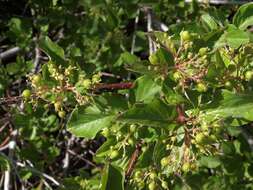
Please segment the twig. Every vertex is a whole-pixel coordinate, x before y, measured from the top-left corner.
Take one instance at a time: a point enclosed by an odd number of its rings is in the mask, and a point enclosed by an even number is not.
[[[9,150],[9,154],[8,156],[10,160],[13,160],[14,152],[16,145],[16,141],[15,139],[17,135],[18,131],[16,130],[15,129],[12,133],[13,136],[11,141],[10,141],[8,145],[10,146],[8,146]],[[4,190],[9,190],[11,188],[10,181],[11,180],[10,177],[11,179],[10,173],[11,175],[10,171],[11,173],[11,168],[11,167],[7,169],[9,170],[6,170],[4,174],[5,178],[4,179]]]
[[[0,184],[0,186],[1,188],[4,180],[4,175],[1,175]]]
[[[182,125],[185,124],[186,120],[187,122],[187,118],[185,116],[183,105],[177,105],[176,107],[177,115],[178,113],[176,120],[177,123]]]
[[[71,138],[68,139],[66,147],[65,156],[63,160],[63,172],[65,176],[69,167],[70,158],[69,151],[71,143],[74,139],[74,137],[72,134]]]
[[[151,9],[152,8],[146,7],[147,19],[147,32],[149,33],[153,31],[152,26],[152,20]],[[149,47],[149,55],[153,54],[156,50],[155,45],[151,37],[148,35]]]
[[[131,157],[129,161],[125,175],[126,177],[126,182],[130,176],[131,178],[132,173],[140,155],[141,151],[142,142],[141,142],[137,144],[136,147],[136,148]]]
[[[153,25],[154,29],[157,30],[164,32],[167,32],[169,29],[167,25],[158,20],[159,19],[154,18],[154,14],[152,17]]]
[[[55,185],[60,186],[60,183],[51,176],[36,169],[32,166],[27,166],[24,164],[20,162],[16,162],[17,166],[24,167],[28,169],[32,172],[37,174],[49,180],[55,184]]]
[[[7,136],[2,143],[0,144],[0,151],[4,150],[4,149],[7,149],[2,147],[6,147],[6,145],[7,145],[10,139],[10,136]],[[7,148],[9,147],[7,146]],[[2,148],[3,148],[3,149]]]
[[[23,98],[20,96],[15,96],[13,97],[8,97],[0,98],[0,105],[5,104],[14,104],[21,100]]]
[[[91,91],[96,92],[100,90],[117,90],[126,89],[130,89],[134,87],[134,83],[132,82],[123,82],[119,83],[111,83],[107,84],[103,83],[95,85],[93,89],[91,89]],[[22,96],[12,96],[14,97],[10,97],[0,98],[0,105],[7,104],[15,104],[20,101],[22,100]],[[73,91],[74,89],[74,87],[68,87],[64,89],[67,91]],[[35,94],[32,94],[31,96],[36,98]],[[58,90],[60,89],[56,89],[54,90]],[[46,100],[44,99],[43,99],[44,101]]]
[[[4,174],[4,190],[9,190],[10,188],[10,170],[9,169],[5,171]]]
[[[39,66],[40,60],[40,50],[37,44],[35,48],[35,52],[34,67],[34,73],[38,73],[40,65]]]
[[[101,72],[99,73],[103,76],[111,77],[119,79],[121,78],[121,76],[109,73],[105,72]]]
[[[79,155],[73,151],[72,150],[68,150],[69,153],[75,156],[81,160],[85,161],[85,162],[94,167],[97,167],[95,164],[88,160]]]
[[[53,190],[51,186],[48,184],[46,180],[42,179],[42,181],[48,189]]]
[[[93,157],[95,154],[95,152],[89,149],[88,151]]]
[[[8,120],[8,118],[4,118],[2,119],[3,121],[6,120],[5,124],[3,124],[3,125],[0,129],[0,134],[2,132],[9,123]]]
[[[131,47],[131,54],[134,54],[134,51],[136,39],[136,33],[138,26],[140,11],[140,9],[138,9],[136,14],[134,26],[134,30],[133,35]]]
[[[119,83],[105,84],[100,84],[96,85],[94,89],[95,91],[97,90],[108,89],[112,90],[117,89],[129,89],[133,87],[134,86],[132,82],[121,82],[123,83]]]
[[[0,53],[0,62],[3,61],[5,61],[11,58],[16,56],[21,50],[21,48],[17,47],[13,47],[15,48],[12,48],[8,50],[7,50],[4,52]]]
[[[47,179],[54,183],[56,186],[60,186],[60,183],[57,181],[51,176],[45,173],[42,173],[41,171],[42,176]]]

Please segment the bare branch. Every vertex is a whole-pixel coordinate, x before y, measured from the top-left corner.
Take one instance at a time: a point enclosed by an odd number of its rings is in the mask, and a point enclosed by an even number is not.
[[[132,40],[131,49],[131,54],[134,54],[135,43],[136,39],[136,33],[138,26],[140,11],[140,9],[138,9],[136,14],[134,26],[134,31]]]
[[[123,89],[128,89],[133,88],[134,84],[131,82],[120,82],[122,83],[117,83],[105,84],[101,83],[101,84],[96,85],[94,89],[95,91],[100,90],[106,89],[111,90],[118,89],[116,90]]]
[[[0,53],[0,62],[5,61],[11,58],[16,56],[21,50],[21,48],[17,47],[13,47],[15,48],[12,48],[8,50],[7,50],[4,52]]]
[[[60,183],[51,176],[38,170],[31,166],[27,166],[24,164],[20,162],[16,162],[17,166],[24,167],[30,170],[31,172],[36,173],[41,176],[44,177],[44,178],[49,180],[55,184],[55,185],[60,186]]]
[[[104,76],[115,78],[120,79],[121,77],[121,76],[109,73],[105,72],[100,72],[101,75]]]
[[[71,144],[74,139],[74,137],[75,136],[71,135],[71,138],[68,139],[66,147],[65,156],[63,160],[63,173],[66,174],[69,167],[70,159],[69,151],[70,149]]]
[[[85,161],[85,162],[94,167],[97,167],[95,164],[90,161],[79,155],[73,151],[72,150],[68,150],[69,153],[75,156],[81,160]]]
[[[14,152],[16,145],[16,139],[15,139],[18,133],[17,129],[16,131],[15,129],[12,133],[12,137],[13,136],[11,141],[9,142],[8,146],[9,150],[9,154],[8,156],[10,160],[13,160]],[[11,176],[11,168],[12,167],[8,168],[9,169],[5,171],[4,176],[5,174],[4,183],[4,190],[8,190],[11,189],[10,183],[11,179],[10,180]]]
[[[35,48],[35,52],[34,67],[34,73],[38,73],[39,72],[40,64],[39,66],[40,60],[40,55],[41,53],[39,48],[37,44]]]
[[[152,24],[152,11],[150,7],[147,7],[143,10],[146,12],[147,18],[147,32],[149,33],[153,31]],[[149,47],[149,55],[153,54],[156,50],[156,46],[151,37],[149,36],[151,35],[148,35]]]

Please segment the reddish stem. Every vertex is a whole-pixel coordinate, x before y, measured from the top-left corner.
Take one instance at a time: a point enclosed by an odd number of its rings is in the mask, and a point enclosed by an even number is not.
[[[143,142],[140,142],[136,144],[136,148],[131,157],[128,163],[128,164],[125,174],[125,185],[126,185],[128,181],[131,176],[137,162],[140,155],[142,151],[141,149]]]
[[[97,90],[107,89],[111,90],[116,89],[120,90],[121,89],[129,89],[133,88],[134,84],[131,82],[122,82],[120,83],[104,84],[100,84],[96,85],[94,89]]]
[[[130,89],[134,87],[134,83],[132,82],[123,82],[119,83],[114,83],[108,84],[104,83],[98,84],[92,89],[91,90],[95,91],[104,90],[102,89],[113,90]],[[3,104],[9,103],[10,104],[15,103],[23,98],[21,96],[17,96],[13,97],[9,96],[6,98],[0,98],[0,105]],[[73,87],[68,87],[64,89],[67,90],[73,90]]]
[[[176,108],[176,112],[177,110],[178,115],[176,120],[178,124],[185,124],[185,123],[187,120],[186,116],[185,118],[185,112],[184,114],[183,107],[181,105],[177,105]]]

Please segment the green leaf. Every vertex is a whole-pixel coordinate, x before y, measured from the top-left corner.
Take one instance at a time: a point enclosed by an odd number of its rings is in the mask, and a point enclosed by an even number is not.
[[[232,64],[233,64],[233,63],[230,58],[230,55],[223,49],[219,50],[221,51],[217,51],[216,56],[216,60],[220,67],[224,65],[225,65],[226,68],[230,67],[228,66]]]
[[[15,62],[16,63],[11,63],[6,66],[6,71],[11,75],[18,74],[18,72],[19,72],[21,68],[20,65]]]
[[[238,29],[244,30],[248,28],[246,27],[253,25],[253,3],[248,3],[246,4],[241,6],[236,13],[233,19],[233,23],[238,27],[240,28]]]
[[[219,159],[215,157],[209,156],[203,156],[199,161],[200,165],[210,168],[214,168],[218,167],[221,163]]]
[[[219,38],[214,44],[214,48],[217,49],[220,47],[222,47],[226,45],[226,33],[223,33]]]
[[[25,168],[23,169],[21,169],[19,173],[20,176],[22,180],[27,180],[31,178],[32,176],[32,172]]]
[[[169,86],[165,85],[163,87],[163,91],[165,99],[166,100],[168,104],[173,105],[175,105],[179,104],[183,102],[185,102],[185,100],[182,95],[171,89]]]
[[[214,18],[208,14],[205,14],[201,16],[202,21],[207,25],[209,29],[214,30],[218,29],[218,26]]]
[[[116,166],[115,166],[111,164],[107,164],[104,170],[102,177],[102,185],[101,190],[124,190],[124,174],[122,170]]]
[[[174,60],[173,56],[170,52],[165,50],[164,48],[161,48],[157,50],[154,54],[150,55],[149,60],[151,64],[156,65],[174,65]]]
[[[9,22],[10,31],[14,33],[13,34],[17,35],[15,36],[21,35],[22,31],[23,33],[25,29],[22,23],[22,20],[18,18],[12,18]]]
[[[150,126],[157,127],[168,127],[171,122],[175,116],[176,115],[175,108],[172,106],[168,106],[161,101],[157,100],[154,101],[148,104],[138,104],[118,117],[118,120],[125,123],[133,124],[137,124]]]
[[[243,165],[243,161],[242,163],[243,157],[237,154],[235,154],[230,156],[224,155],[226,156],[222,157],[222,162],[224,169],[224,173],[227,174],[231,175],[236,176],[239,178],[242,178],[245,171],[245,167]]]
[[[96,152],[95,156],[93,157],[94,161],[99,162],[104,162],[104,157],[109,154],[107,153],[112,151],[111,150],[110,147],[114,146],[116,143],[116,139],[114,138],[110,138],[106,140],[107,141],[103,143]]]
[[[10,169],[10,165],[9,161],[5,155],[4,154],[0,154],[0,172],[3,172]]]
[[[29,19],[11,18],[9,22],[9,30],[8,34],[11,40],[18,43],[18,44],[22,46],[22,48],[26,48],[24,47],[27,46],[29,42],[29,40],[32,34],[32,25],[30,20]]]
[[[63,63],[65,58],[64,51],[60,46],[53,42],[51,40],[49,37],[44,37],[46,38],[41,39],[39,43],[40,48],[52,59],[50,60],[56,61],[56,62],[61,64],[62,63]]]
[[[79,110],[77,107],[72,113],[69,120],[67,124],[67,128],[70,132],[79,137],[83,137],[92,139],[93,138],[94,138],[99,131],[104,128],[110,126],[115,117],[116,116],[99,113],[95,114],[97,113],[92,114],[86,113],[83,110]]]
[[[147,61],[142,61],[138,62],[134,63],[136,64],[128,65],[127,64],[126,69],[132,72],[140,73],[141,74],[146,75],[146,74],[150,75],[154,75],[157,73],[154,71],[149,69],[149,67],[147,67],[151,64]]]
[[[221,147],[223,151],[223,153],[227,155],[232,154],[236,153],[235,152],[235,148],[233,142],[223,142],[221,145]]]
[[[249,33],[244,31],[237,28],[233,25],[229,25],[228,29],[223,33],[217,42],[216,40],[215,47],[216,48],[217,48],[221,47],[225,45],[228,45],[232,47],[233,48],[237,48],[242,45],[246,44],[250,42],[250,37]]]
[[[237,48],[242,45],[248,43],[249,43],[250,39],[248,33],[243,31],[239,29],[236,29],[228,31],[227,35],[226,33],[226,38],[228,45],[232,47],[233,48]]]
[[[223,98],[224,99],[220,102],[220,106],[215,108],[205,110],[202,113],[203,118],[209,119],[222,118],[230,118],[228,117],[237,118],[242,118],[251,121],[253,120],[253,94],[249,93],[250,94],[236,94],[226,90],[224,90],[222,94]]]
[[[54,6],[56,6],[58,1],[59,0],[52,0],[53,7]]]
[[[166,150],[166,144],[164,143],[160,140],[158,140],[155,145],[153,154],[153,158],[154,162],[156,165],[160,165],[160,162],[162,158],[166,156],[166,154],[168,154]]]
[[[128,52],[125,52],[121,54],[115,65],[116,66],[120,66],[125,64],[132,65],[137,63],[140,62],[139,58],[136,56]]]
[[[144,168],[149,166],[152,165],[153,161],[153,156],[154,146],[153,144],[149,144],[151,145],[147,146],[147,150],[141,153],[141,154],[138,159],[138,161],[136,165],[136,167],[140,168]]]
[[[156,39],[156,43],[161,44],[161,46],[165,48],[166,50],[166,54],[167,52],[168,51],[171,55],[171,53],[175,55],[177,50],[176,50],[174,41],[170,38],[168,34],[160,31],[155,31],[151,33],[153,34]],[[172,61],[171,63],[173,63]]]
[[[161,91],[161,86],[154,82],[154,80],[151,76],[145,75],[136,80],[135,85],[136,86],[135,93],[136,101],[138,102],[142,102],[147,103],[153,100],[156,95]]]
[[[127,109],[128,107],[127,102],[124,95],[116,94],[112,94],[108,93],[101,96],[100,95],[100,103],[99,101],[98,99],[95,100],[97,100],[96,103],[98,103],[98,102],[101,104],[99,105],[104,107],[102,108],[108,108],[112,111],[116,112],[117,114],[119,111],[123,111]],[[103,100],[104,102],[101,101]]]

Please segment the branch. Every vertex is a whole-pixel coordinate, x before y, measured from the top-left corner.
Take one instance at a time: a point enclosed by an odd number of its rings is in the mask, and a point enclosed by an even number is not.
[[[134,87],[134,83],[132,82],[122,82],[120,83],[114,83],[106,84],[104,83],[98,84],[92,89],[91,90],[92,92],[96,92],[100,90],[117,90],[130,89]],[[12,97],[8,97],[0,98],[0,105],[9,104],[15,104],[20,101],[22,100],[22,96],[14,96]],[[71,88],[66,89],[68,90],[73,90],[72,86]],[[33,97],[35,97],[34,93],[32,96]]]
[[[103,76],[110,77],[114,78],[121,79],[121,76],[109,73],[105,72],[101,72],[99,73]]]
[[[134,54],[135,45],[136,41],[136,33],[138,26],[139,19],[140,13],[140,9],[137,9],[135,20],[134,26],[134,30],[133,35],[131,47],[131,54]],[[131,72],[128,72],[127,80],[130,80],[131,78]],[[129,97],[129,93],[128,93],[125,95],[128,100]]]
[[[104,84],[100,84],[96,85],[94,89],[95,91],[98,90],[108,89],[109,90],[113,90],[118,89],[116,90],[125,89],[130,89],[134,87],[134,84],[131,82],[122,82],[120,83]]]
[[[65,176],[69,167],[70,159],[70,157],[69,152],[71,144],[74,138],[73,134],[72,136],[71,134],[71,138],[68,139],[65,152],[65,156],[63,160],[63,172]]]
[[[35,52],[34,67],[34,73],[38,73],[40,67],[39,62],[40,64],[40,50],[37,44],[35,48]]]
[[[95,167],[97,167],[97,165],[96,165],[92,162],[87,159],[86,159],[83,157],[79,155],[75,152],[69,149],[68,152],[73,155],[80,159],[81,160],[85,161],[88,165]]]
[[[15,48],[12,48],[8,50],[7,50],[4,52],[0,53],[0,62],[6,61],[7,60],[11,58],[16,56],[21,50],[21,48],[17,47],[13,47]]]
[[[10,105],[11,104],[15,104],[23,99],[22,98],[21,96],[14,96],[12,97],[8,97],[0,98],[0,105],[9,104]]]
[[[47,179],[54,183],[55,185],[60,186],[60,183],[51,176],[38,170],[33,167],[27,166],[24,164],[20,162],[16,162],[17,166],[23,167],[28,169],[32,172],[37,174],[45,178],[46,179]]]
[[[147,16],[147,32],[149,33],[153,31],[152,26],[152,21],[151,8],[147,7],[146,6],[146,11],[145,9]],[[155,44],[154,43],[151,37],[149,36],[148,35],[149,47],[149,55],[153,54],[156,50]]]
[[[16,130],[15,129],[12,133],[12,137],[13,136],[11,141],[10,141],[8,145],[10,146],[8,146],[9,150],[9,153],[8,158],[11,160],[13,160],[14,152],[16,145],[16,139],[15,139],[17,135],[18,131]],[[11,174],[10,176],[11,172],[11,168],[12,167],[8,168],[9,169],[5,171],[4,176],[5,176],[4,179],[4,190],[9,190],[11,187],[10,182]]]
[[[126,178],[126,182],[130,176],[131,177],[133,171],[136,163],[137,163],[139,157],[141,152],[141,148],[143,143],[141,142],[137,144],[136,147],[136,148],[131,157],[128,163],[127,169],[125,173]]]
[[[140,11],[140,9],[138,9],[136,14],[134,26],[134,31],[132,40],[131,49],[131,54],[134,54],[134,51],[136,39],[136,33],[138,26]]]
[[[176,109],[178,115],[176,120],[178,124],[186,124],[184,123],[188,120],[187,119],[185,116],[184,109],[182,105],[178,105],[177,104]]]

